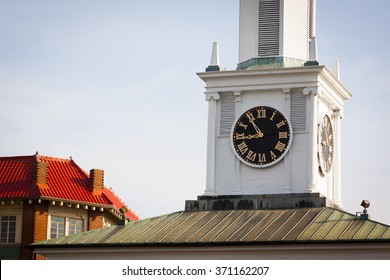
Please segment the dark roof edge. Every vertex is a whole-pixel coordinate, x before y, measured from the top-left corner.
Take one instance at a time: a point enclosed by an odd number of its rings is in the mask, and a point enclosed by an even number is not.
[[[217,247],[222,246],[242,246],[265,245],[290,245],[313,244],[351,244],[355,243],[362,244],[385,243],[390,243],[390,239],[374,239],[370,240],[364,239],[358,239],[354,240],[327,240],[319,241],[317,240],[313,241],[309,240],[281,241],[259,241],[237,242],[204,242],[182,243],[143,243],[123,244],[119,243],[111,244],[98,243],[90,244],[59,244],[61,245],[53,244],[31,244],[24,247],[31,249],[40,248],[108,248],[118,248],[129,247],[133,248],[146,247],[196,247],[208,246],[207,247],[213,246]]]

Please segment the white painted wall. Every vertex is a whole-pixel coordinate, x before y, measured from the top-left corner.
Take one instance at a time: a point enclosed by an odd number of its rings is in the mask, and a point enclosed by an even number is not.
[[[296,58],[304,60],[308,60],[309,56],[309,52],[308,45],[309,41],[308,28],[309,24],[308,9],[308,0],[282,0],[282,15],[281,42],[281,56]]]
[[[220,137],[219,132],[220,99],[211,101],[216,103],[215,116],[213,123],[208,123],[215,133],[209,134],[208,141],[216,148],[208,151],[208,158],[212,158],[213,166],[207,169],[208,177],[214,180],[209,182],[217,195],[252,194],[267,194],[319,192],[334,201],[334,182],[333,173],[327,176],[322,176],[319,171],[317,154],[318,150],[317,135],[317,126],[324,112],[332,116],[334,110],[342,110],[344,101],[351,97],[350,93],[322,65],[317,67],[306,67],[254,70],[209,72],[197,74],[206,82],[206,95],[211,94],[221,95],[232,92],[236,95],[235,112],[236,119],[244,112],[250,108],[262,105],[274,107],[290,119],[290,105],[289,92],[306,94],[307,131],[293,132],[293,141],[289,151],[283,160],[273,166],[266,168],[254,168],[246,165],[236,158],[232,148],[230,136]],[[336,163],[335,169],[340,168]]]
[[[280,32],[279,36],[280,50],[279,56],[283,56],[288,57],[305,60],[308,60],[309,56],[309,23],[308,0],[280,0],[281,9],[280,10]],[[239,63],[258,56],[258,43],[259,39],[258,34],[259,29],[258,25],[259,15],[259,0],[240,0],[239,43]]]

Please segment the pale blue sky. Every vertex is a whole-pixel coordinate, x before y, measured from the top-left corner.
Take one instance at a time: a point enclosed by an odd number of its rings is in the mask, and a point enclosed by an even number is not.
[[[204,98],[204,83],[195,75],[208,66],[213,41],[219,41],[221,66],[230,70],[235,69],[238,58],[238,0],[146,0],[142,1],[128,0],[70,0],[64,1],[42,0],[0,0],[0,156],[31,155],[38,151],[43,155],[67,158],[71,156],[83,169],[100,168],[105,169],[105,182],[142,217],[154,216],[184,209],[184,201],[202,194],[205,186],[207,104]],[[387,200],[390,196],[390,153],[388,148],[390,111],[390,94],[387,84],[390,74],[388,69],[390,36],[388,31],[390,2],[383,0],[362,1],[350,0],[317,0],[317,29],[319,62],[331,68],[334,59],[340,59],[341,80],[354,96],[345,106],[345,116],[343,121],[342,180],[343,186],[342,199],[345,210],[354,213],[361,210],[360,201],[368,198],[372,204],[369,211],[373,219],[390,224],[390,211]]]

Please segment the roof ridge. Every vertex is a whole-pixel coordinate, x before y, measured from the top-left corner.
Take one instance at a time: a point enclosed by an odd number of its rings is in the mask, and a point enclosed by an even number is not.
[[[0,157],[0,160],[7,159],[19,159],[23,158],[26,159],[30,159],[31,157],[31,159],[35,156],[33,155],[25,155],[23,156],[8,156]]]
[[[63,158],[54,157],[50,156],[37,155],[33,156],[36,157],[37,161],[40,160],[44,160],[60,162],[70,162],[71,160]]]
[[[82,173],[87,176],[88,179],[90,176],[90,174],[78,165],[73,159],[74,158],[70,158],[69,161],[70,164],[76,168]]]

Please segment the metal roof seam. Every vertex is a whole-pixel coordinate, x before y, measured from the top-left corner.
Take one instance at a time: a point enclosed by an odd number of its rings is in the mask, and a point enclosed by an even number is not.
[[[208,212],[206,210],[197,220],[193,222],[191,226],[198,222],[200,220],[206,215],[207,215]],[[182,235],[188,230],[192,227],[188,227],[187,229],[183,231],[174,239],[173,240],[172,242],[174,242]]]
[[[333,215],[334,213],[334,211],[332,211],[329,215],[324,222],[322,222],[321,226],[316,230],[308,240],[313,240],[315,235],[319,232],[320,232],[322,228],[323,228]],[[316,216],[314,220],[313,218],[313,223],[318,217],[320,216]],[[326,209],[325,207],[324,209]],[[321,212],[322,214],[322,211]]]
[[[389,231],[390,233],[390,228],[386,228],[388,229],[381,235],[380,239],[384,238],[385,234],[386,236]]]
[[[203,217],[207,215],[207,211],[202,211],[203,213],[203,215],[200,215],[200,217],[190,225],[187,229],[183,230],[180,234],[173,239],[172,242],[174,242],[178,239],[185,233],[189,230],[190,230],[193,225],[200,221]]]
[[[91,244],[95,243],[95,244],[97,243],[104,238],[113,231],[116,227],[115,228],[113,227],[104,227],[106,228],[102,228],[97,231],[103,234],[102,235],[97,237],[95,241],[89,243]]]
[[[355,233],[351,238],[351,239],[355,239],[355,236],[357,236],[365,225],[369,222],[368,221],[364,221],[361,226],[360,226],[358,230],[357,229]],[[354,221],[352,221],[347,228],[349,229],[352,226],[353,222]],[[341,237],[346,231],[345,231],[340,235],[340,239]]]
[[[68,236],[61,236],[63,237],[55,238],[55,240],[54,244],[58,244],[58,243],[63,240]]]
[[[239,241],[241,241],[253,231],[258,225],[262,222],[270,215],[272,214],[270,213],[267,214],[259,221],[257,223],[254,227],[250,228],[252,229],[248,231]]]
[[[114,234],[109,238],[104,242],[106,243],[110,243],[110,241],[114,239],[122,233],[123,233],[123,232],[122,228],[121,230],[118,230],[118,232]],[[132,225],[131,223],[128,227],[131,227]],[[126,229],[125,229],[126,231],[127,227],[126,225]]]
[[[302,220],[308,215],[311,210],[310,208],[301,218],[297,223],[296,221],[296,224],[280,239],[283,240],[284,240],[287,235],[291,233],[291,231],[295,229]]]
[[[344,217],[347,216],[347,213],[344,213],[342,217],[342,218],[339,219],[336,223],[329,231],[324,237],[323,239],[326,240],[327,238],[336,228],[343,220]],[[339,239],[341,237],[341,233],[340,235],[335,239]],[[347,228],[350,226],[349,224]]]
[[[203,236],[200,240],[199,238],[199,242],[202,242],[203,238],[204,239],[217,228],[219,228],[217,227],[221,224],[230,216],[236,211],[234,210],[233,209],[230,213],[217,223],[214,227],[214,228],[209,231],[204,235]]]
[[[325,211],[323,210],[327,208],[322,208],[321,211],[320,210],[314,218],[313,216],[313,218],[301,232],[295,239],[296,240],[298,240],[304,233],[316,220],[316,219]]]
[[[171,223],[180,217],[183,213],[184,212],[180,212],[180,213],[161,228],[157,231],[144,242],[147,243],[155,236],[159,233]]]
[[[158,217],[155,219],[157,219],[156,223],[151,225],[149,228],[136,238],[132,241],[132,243],[136,243],[138,239],[139,239],[149,232],[150,231],[157,225],[161,223],[161,221],[162,221],[167,218],[167,215],[165,215],[163,216]],[[154,219],[152,218],[149,220],[151,221]]]
[[[172,229],[161,238],[156,242],[160,242],[159,243],[173,232],[186,221],[190,219],[193,215],[194,214],[191,214]]]
[[[215,215],[202,226],[197,230],[188,238],[184,241],[187,242],[189,241],[187,240],[189,240],[196,234],[200,231],[209,223],[217,217],[221,212],[220,210],[216,215]],[[205,212],[207,213],[211,212],[209,211]]]
[[[141,222],[141,226],[140,226],[134,230],[131,234],[127,235],[118,242],[121,243],[127,239],[132,235],[136,233],[141,229],[147,226],[149,223],[153,223],[152,221],[157,218],[151,218],[145,220],[135,221],[132,225],[140,224]],[[155,224],[157,224],[166,217],[164,216],[160,216],[162,217],[158,217],[157,220],[156,222],[155,220]],[[143,233],[132,241],[134,244],[137,239],[142,237],[144,233],[148,232],[148,230],[145,230]],[[129,228],[128,225],[124,231],[126,232]],[[154,225],[152,224],[152,226],[148,229],[150,230]]]
[[[377,223],[367,236],[367,238],[368,240],[377,227],[379,227],[379,223],[378,225]]]
[[[274,231],[267,240],[271,240],[271,239],[285,224],[295,215],[297,211],[295,211],[292,213],[293,214],[289,216],[279,227],[279,228]]]
[[[239,219],[248,211],[242,211],[242,213],[232,222],[224,229],[218,234],[217,235],[212,241],[213,243],[216,240],[225,232]],[[226,219],[228,217],[227,215]]]
[[[148,219],[146,220],[141,220],[132,222],[132,224],[130,227],[128,224],[124,230],[124,232],[125,232],[129,230],[129,228],[131,228],[135,225],[139,223],[142,225],[137,228],[131,233],[118,241],[118,243],[121,243],[139,230],[147,225],[152,219]]]
[[[98,230],[92,230],[87,232],[91,233],[90,234],[88,237],[88,234],[87,237],[84,241],[83,241],[79,243],[84,243],[86,239],[87,240],[89,237],[89,236],[92,236],[96,234],[97,231],[100,231]],[[82,232],[84,233],[81,235],[79,236],[78,236],[69,242],[69,244],[71,244],[76,240],[78,240],[76,239],[83,236],[82,235],[84,235],[86,235],[86,232]]]
[[[274,224],[277,219],[279,219],[279,218],[284,212],[285,211],[281,211],[279,215],[264,229],[252,240],[256,240],[269,228],[270,228],[271,225]]]
[[[228,241],[242,228],[258,215],[259,212],[255,212],[255,214],[251,216],[248,220],[235,230],[226,240],[227,241]],[[236,222],[238,219],[237,217]]]

